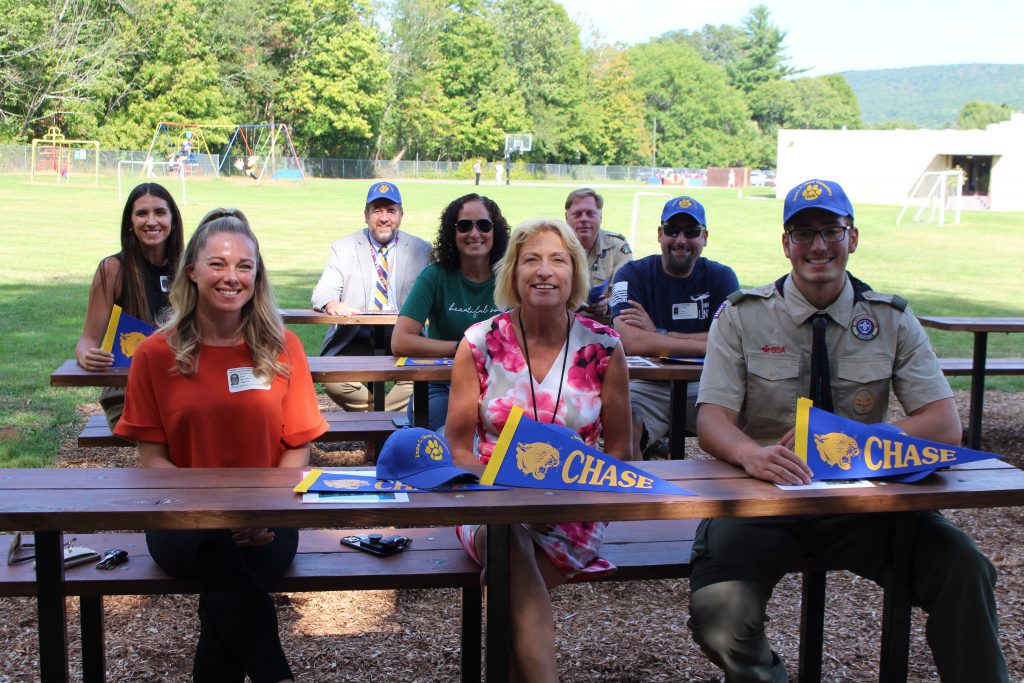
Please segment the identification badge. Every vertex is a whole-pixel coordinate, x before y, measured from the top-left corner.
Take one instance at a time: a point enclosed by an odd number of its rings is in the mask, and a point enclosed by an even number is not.
[[[672,320],[691,319],[697,319],[699,312],[698,303],[694,302],[689,303],[679,303],[673,304],[672,311]]]
[[[242,367],[227,369],[228,387],[230,393],[235,393],[252,390],[271,390],[271,383],[268,379],[255,376],[252,367]]]

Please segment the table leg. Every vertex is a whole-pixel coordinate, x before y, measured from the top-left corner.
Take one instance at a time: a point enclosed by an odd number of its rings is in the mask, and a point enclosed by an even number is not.
[[[917,519],[917,512],[898,512],[891,514],[890,527],[888,580],[885,587],[882,626],[882,645],[878,680],[882,683],[899,683],[907,680],[911,617],[911,574]]]
[[[680,380],[671,380],[670,411],[671,418],[669,459],[685,459],[685,446],[687,414],[687,398],[688,382]]]
[[[43,683],[66,682],[69,676],[66,631],[66,614],[64,590],[63,535],[61,531],[40,531],[35,534],[36,558],[37,605],[39,637],[40,679]]]
[[[386,337],[387,326],[379,325],[374,325],[372,328],[372,334],[374,351],[374,355],[386,355],[390,352]],[[372,382],[371,387],[373,394],[373,400],[374,410],[379,412],[385,410],[385,382]]]
[[[970,397],[970,405],[968,425],[967,446],[972,449],[979,450],[981,446],[981,430],[983,409],[985,374],[987,358],[987,332],[974,332],[973,364],[972,368]]]
[[[415,381],[413,384],[413,404],[414,422],[413,426],[418,427],[427,428],[429,423],[429,412],[428,383],[424,381]]]
[[[487,525],[486,562],[487,574],[485,638],[486,648],[486,673],[485,680],[489,683],[505,683],[509,682],[510,660],[510,631],[511,609],[510,586],[510,547],[511,531],[509,525]]]

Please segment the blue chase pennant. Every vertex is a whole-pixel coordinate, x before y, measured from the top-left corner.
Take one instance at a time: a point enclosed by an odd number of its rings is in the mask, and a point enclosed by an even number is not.
[[[588,446],[578,437],[568,436],[563,430],[544,425],[525,416],[521,408],[513,407],[481,479],[481,484],[546,489],[686,495],[695,494]]]
[[[813,480],[828,480],[886,478],[907,483],[918,480],[936,470],[958,464],[1003,457],[998,455],[908,436],[888,424],[867,425],[813,407],[813,402],[805,398],[798,398],[794,449],[796,454],[807,462],[813,473]]]
[[[155,331],[156,327],[123,312],[122,308],[115,304],[112,309],[106,332],[101,345],[102,350],[114,354],[113,367],[129,367],[136,348],[143,340]]]

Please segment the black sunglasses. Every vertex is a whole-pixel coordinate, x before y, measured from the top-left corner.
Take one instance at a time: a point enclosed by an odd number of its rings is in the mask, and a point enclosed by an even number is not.
[[[488,218],[475,220],[467,219],[461,219],[456,221],[455,225],[458,232],[463,234],[468,233],[472,230],[475,225],[480,232],[485,234],[491,232],[494,223]]]
[[[663,223],[661,227],[664,235],[670,238],[676,238],[681,231],[685,238],[690,239],[699,237],[704,229],[703,225],[689,225],[682,227],[677,224]]]

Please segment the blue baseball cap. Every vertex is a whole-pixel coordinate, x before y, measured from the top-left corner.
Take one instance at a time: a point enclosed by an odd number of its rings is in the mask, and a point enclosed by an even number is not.
[[[414,488],[429,489],[457,482],[476,482],[478,477],[472,473],[454,465],[450,448],[445,439],[434,432],[421,428],[405,428],[394,432],[383,444],[376,465],[377,478],[381,480],[397,480]]]
[[[679,214],[685,214],[694,218],[699,225],[706,227],[705,211],[703,206],[696,200],[691,197],[685,196],[681,196],[669,200],[664,206],[661,218],[661,223],[663,224],[673,217]]]
[[[379,182],[372,185],[369,189],[365,203],[368,205],[377,199],[384,198],[389,200],[397,204],[402,204],[401,196],[398,188],[395,184],[388,182]]]
[[[811,179],[800,184],[788,192],[785,198],[783,223],[787,224],[794,215],[803,210],[813,208],[821,209],[839,216],[849,216],[852,222],[854,217],[853,208],[845,192],[839,184],[833,181]]]

